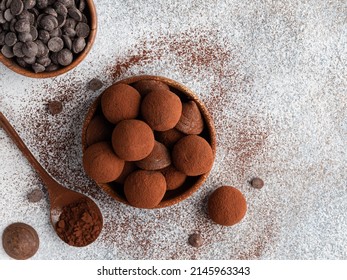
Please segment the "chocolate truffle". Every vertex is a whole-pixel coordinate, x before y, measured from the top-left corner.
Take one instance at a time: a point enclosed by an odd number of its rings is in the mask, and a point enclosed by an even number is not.
[[[24,223],[13,223],[5,228],[2,237],[2,244],[5,251],[9,256],[15,259],[20,260],[24,260],[29,258],[35,255],[39,247],[39,238],[36,230],[29,225]]]
[[[133,85],[134,88],[143,96],[147,94],[152,91],[157,90],[169,90],[169,86],[163,82],[151,79],[145,79],[135,82]]]
[[[204,125],[204,123],[203,118],[199,109],[197,105],[194,101],[188,101],[190,102],[183,103],[182,112],[180,119],[175,128],[180,131],[186,134],[199,134],[203,131]]]
[[[83,155],[83,166],[85,171],[88,176],[98,183],[107,183],[116,180],[120,175],[124,167],[124,161],[117,156],[114,152],[110,143],[108,142],[100,142],[92,145],[88,147],[85,151]]]
[[[112,145],[115,152],[119,157],[127,161],[136,161],[141,160],[146,157],[152,152],[154,145],[154,135],[152,130],[144,121],[138,120],[132,119],[134,120],[124,120],[118,123],[114,129],[112,135]]]
[[[246,213],[247,209],[247,205],[246,200],[242,193],[237,189],[233,187],[229,186],[222,186],[217,189],[212,193],[208,199],[208,212],[209,216],[214,222],[224,226],[231,226],[236,224],[242,220]]]
[[[126,161],[122,172],[119,177],[114,181],[116,182],[122,184],[126,181],[125,180],[129,174],[133,172],[136,168],[136,166],[134,162]]]
[[[163,198],[166,191],[166,184],[165,179],[161,172],[155,171],[137,170],[130,174],[126,179],[124,185],[124,191],[126,198],[131,205],[135,207],[142,208],[153,208],[157,206]]]
[[[157,170],[162,169],[170,165],[171,163],[171,159],[170,154],[167,148],[161,143],[157,141],[156,140],[152,151],[146,158],[136,162],[136,165],[142,169],[147,170]]]
[[[160,170],[164,176],[166,180],[167,188],[167,190],[173,190],[179,188],[185,181],[187,177],[186,174],[183,173],[179,171],[172,165],[171,165],[167,167],[161,170]]]
[[[102,111],[107,120],[112,123],[115,124],[122,120],[127,119],[132,119],[137,117],[139,113],[140,107],[140,103],[141,97],[137,90],[130,86],[125,84],[114,84],[107,88],[103,93],[101,99],[101,105]]]
[[[158,141],[162,143],[168,148],[172,148],[175,143],[183,137],[186,135],[182,133],[175,128],[164,131],[155,131],[155,137]]]
[[[189,176],[196,176],[201,175],[208,172],[212,167],[214,159],[214,155],[211,147],[207,141],[203,138],[199,136],[195,135],[188,135],[179,140],[173,147],[172,156],[172,161],[175,167],[180,171],[184,173]]]
[[[182,110],[182,104],[180,98],[174,93],[168,90],[156,90],[147,94],[144,98],[141,104],[141,112],[144,119],[149,125],[153,130],[162,131],[168,130],[175,127],[179,120],[181,116]]]
[[[110,141],[111,139],[113,129],[113,125],[106,120],[102,115],[96,115],[90,122],[86,131],[86,142],[87,146],[89,146],[95,143],[105,141]]]

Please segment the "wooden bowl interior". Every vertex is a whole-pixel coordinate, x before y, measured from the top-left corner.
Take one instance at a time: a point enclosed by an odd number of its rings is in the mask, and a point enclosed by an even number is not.
[[[96,9],[93,0],[86,0],[87,6],[85,10],[86,18],[87,16],[90,26],[90,33],[87,39],[86,46],[84,50],[76,56],[71,64],[67,66],[54,71],[48,72],[34,73],[36,72],[24,68],[18,65],[14,59],[7,58],[0,53],[0,61],[7,67],[13,71],[21,75],[32,78],[46,78],[55,77],[63,74],[69,71],[77,66],[87,55],[91,49],[95,40],[96,36],[97,28],[97,18]]]
[[[116,84],[121,83],[132,85],[134,83],[140,80],[147,79],[151,79],[160,81],[169,85],[171,91],[177,94],[183,102],[194,100],[198,106],[204,119],[204,130],[200,135],[208,141],[212,148],[214,157],[216,150],[216,136],[213,121],[206,107],[191,90],[175,81],[164,77],[156,76],[150,76],[147,75],[143,76],[136,76],[116,82]],[[209,172],[199,176],[189,176],[181,187],[175,190],[167,191],[163,199],[156,208],[160,208],[173,205],[191,196],[194,192],[198,190],[199,188],[207,178],[209,173]],[[101,94],[91,105],[86,115],[82,130],[82,150],[85,151],[87,147],[86,136],[86,131],[90,122],[95,115],[101,114],[100,100]],[[113,183],[102,184],[98,184],[105,192],[116,200],[129,205],[125,197],[122,185],[118,183],[112,182]]]

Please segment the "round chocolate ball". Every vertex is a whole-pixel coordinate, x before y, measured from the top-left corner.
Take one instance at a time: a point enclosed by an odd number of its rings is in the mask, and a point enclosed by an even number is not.
[[[130,174],[126,179],[124,185],[124,192],[129,204],[135,207],[140,208],[153,208],[157,206],[163,198],[166,191],[166,184],[165,179],[161,172],[157,171],[137,170]]]
[[[152,91],[157,90],[169,90],[169,86],[163,82],[151,79],[145,79],[135,82],[133,85],[134,88],[143,96],[147,94]]]
[[[96,143],[104,141],[110,141],[111,139],[113,129],[113,125],[106,120],[102,115],[96,115],[90,122],[87,128],[86,133],[86,142],[87,146],[89,146]]]
[[[156,91],[149,92],[144,98],[141,104],[141,112],[144,119],[149,125],[153,130],[162,131],[168,130],[174,128],[178,122],[181,116],[182,110],[182,103],[179,97],[174,93],[168,90],[154,90]]]
[[[20,260],[24,260],[29,258],[35,255],[39,247],[39,238],[37,233],[35,229],[29,225],[24,223],[21,223],[13,223],[6,227],[3,233],[2,238],[2,244],[5,251],[9,256],[15,259]]]
[[[179,121],[175,127],[178,130],[186,134],[199,134],[203,131],[204,125],[204,123],[203,118],[199,109],[197,105],[194,101],[188,101],[190,102],[183,103],[182,112],[182,114]]]
[[[234,225],[238,223],[242,220],[246,213],[247,209],[247,205],[246,200],[242,193],[237,189],[233,187],[229,186],[222,186],[217,189],[209,196],[208,201],[208,213],[210,218],[216,223],[225,226],[230,226]]]
[[[171,159],[170,154],[167,148],[161,143],[157,141],[156,140],[152,151],[146,158],[136,162],[136,165],[140,168],[146,170],[157,170],[162,169],[170,165],[171,163]]]
[[[187,175],[179,171],[172,165],[171,165],[161,170],[160,170],[164,176],[166,180],[167,188],[167,190],[173,190],[178,188],[183,185],[187,177]]]
[[[152,129],[144,122],[140,120],[133,119],[131,120],[124,120],[119,122],[114,129],[112,135],[112,145],[115,152],[119,157],[127,161],[136,161],[141,160],[148,156],[152,152],[154,145],[154,135]]]
[[[155,137],[158,141],[162,143],[168,148],[172,148],[175,143],[183,137],[186,135],[182,133],[175,128],[164,131],[155,131]]]
[[[172,152],[172,161],[175,167],[180,171],[184,173],[189,176],[197,176],[209,172],[212,167],[214,159],[214,155],[211,147],[207,141],[203,138],[199,136],[195,135],[188,135],[179,140],[174,146]]]
[[[114,152],[110,143],[105,141],[103,142],[96,143],[88,147],[85,151],[83,155],[83,166],[85,171],[88,176],[98,183],[107,183],[116,180],[120,175],[124,167],[124,160],[120,159]]]
[[[137,90],[130,86],[125,84],[114,84],[107,88],[103,93],[101,99],[101,105],[102,111],[107,120],[112,123],[115,124],[122,120],[135,118],[139,115],[141,97]]]

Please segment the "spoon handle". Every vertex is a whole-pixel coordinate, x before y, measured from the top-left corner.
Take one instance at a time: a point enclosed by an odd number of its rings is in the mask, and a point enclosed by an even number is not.
[[[54,185],[58,184],[56,182],[47,172],[36,159],[27,147],[18,134],[4,115],[0,112],[0,125],[7,133],[19,149],[36,171],[45,185],[45,186],[50,185]]]

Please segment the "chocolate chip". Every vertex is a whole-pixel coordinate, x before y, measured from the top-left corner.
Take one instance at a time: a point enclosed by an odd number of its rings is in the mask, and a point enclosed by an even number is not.
[[[41,27],[45,30],[50,31],[55,30],[53,29],[57,28],[58,24],[57,18],[51,15],[47,15],[43,16],[39,23]]]
[[[41,30],[43,29],[39,30],[38,34],[38,38],[44,43],[47,43],[48,42],[50,38],[50,33],[46,30]]]
[[[14,57],[14,54],[11,47],[6,45],[5,45],[1,48],[1,52],[6,58],[10,58]]]
[[[34,8],[34,7],[36,4],[36,0],[23,0],[24,5],[24,9],[28,10]]]
[[[71,50],[72,48],[72,42],[71,38],[67,35],[62,35],[62,38],[64,42],[64,46],[68,49]]]
[[[82,20],[82,14],[76,7],[72,7],[68,9],[68,12],[69,16],[79,22],[80,21]]]
[[[203,241],[201,235],[199,233],[195,233],[191,235],[190,235],[188,239],[189,244],[194,247],[201,247],[203,245]]]
[[[65,27],[64,30],[64,35],[66,35],[70,37],[74,37],[76,36],[76,32],[75,29],[67,27]]]
[[[48,5],[48,0],[36,0],[36,7],[39,9],[45,9]]]
[[[16,32],[15,28],[15,24],[17,21],[17,19],[15,18],[13,18],[10,23],[10,31],[12,32]]]
[[[7,21],[4,16],[4,14],[0,9],[0,24],[3,24],[7,22]]]
[[[23,59],[26,63],[31,65],[35,63],[36,59],[36,58],[34,55],[33,57],[29,57],[25,56],[24,58],[23,56]]]
[[[11,46],[15,45],[15,44],[17,41],[17,37],[15,33],[13,32],[8,32],[5,37],[5,44],[9,46]]]
[[[63,49],[64,45],[64,44],[63,40],[59,37],[54,37],[50,39],[47,44],[49,50],[53,52],[58,52]]]
[[[55,71],[59,69],[59,66],[57,64],[51,63],[50,65],[46,67],[46,71],[49,72]]]
[[[23,48],[22,46],[22,50],[25,56],[30,57],[35,57],[37,55],[38,51],[38,47],[36,43],[34,42],[29,42],[31,41],[24,43]]]
[[[7,22],[9,22],[14,18],[13,14],[12,14],[10,9],[7,9],[4,13],[4,18],[5,18]]]
[[[17,15],[21,14],[24,8],[24,4],[23,4],[22,0],[12,0],[10,7],[11,13],[16,16]]]
[[[49,111],[52,115],[56,115],[62,112],[63,107],[61,102],[57,101],[49,101],[48,105],[48,109]]]
[[[79,37],[85,38],[88,37],[89,33],[90,33],[90,29],[88,24],[81,22],[79,22],[76,27],[76,35]]]
[[[61,37],[62,35],[62,30],[59,28],[55,28],[54,30],[50,32],[50,36],[51,38],[56,37]]]
[[[79,2],[78,9],[82,12],[83,12],[86,6],[86,1],[84,0],[80,0]]]
[[[66,16],[58,14],[57,19],[58,23],[58,27],[60,28],[64,26],[66,22]]]
[[[36,57],[40,58],[41,57],[47,56],[49,52],[49,50],[47,46],[41,41],[40,40],[36,40],[35,43],[36,43],[38,47],[38,51]]]
[[[5,39],[6,33],[7,32],[4,31],[0,32],[0,45],[4,45],[5,43]]]
[[[256,177],[252,179],[251,182],[251,186],[254,188],[259,189],[263,188],[264,184],[264,181],[260,178]]]
[[[54,5],[55,11],[58,13],[56,14],[62,15],[66,17],[66,16],[68,13],[68,11],[65,5],[59,2],[56,2]]]
[[[68,18],[67,17],[66,22],[64,26],[66,28],[70,28],[75,29],[75,28],[77,24],[76,20],[75,20],[72,18]]]
[[[24,68],[27,68],[29,65],[25,62],[23,58],[19,57],[17,57],[16,60],[18,65]]]
[[[24,260],[29,258],[35,255],[39,247],[39,238],[37,233],[35,229],[29,225],[24,223],[14,223],[6,227],[2,235],[2,244],[5,251],[11,258],[19,260]]]
[[[18,32],[30,32],[30,22],[28,20],[24,19],[21,19],[17,21],[15,25],[15,30]]]
[[[33,39],[31,33],[27,32],[21,32],[23,33],[18,33],[18,40],[25,43],[25,42],[32,41]]]
[[[25,56],[23,52],[22,53],[22,49],[23,43],[21,42],[17,42],[13,47],[13,52],[15,56],[20,58]]]
[[[100,79],[94,78],[93,79],[89,81],[88,85],[88,89],[95,91],[101,89],[103,87],[103,83]]]
[[[46,14],[53,15],[51,16],[57,17],[58,15],[57,11],[51,7],[49,7],[45,9],[44,12]]]
[[[32,40],[35,41],[38,37],[38,32],[36,28],[34,26],[30,26],[30,33],[32,37]]]
[[[38,58],[37,57],[36,62],[39,64],[45,67],[49,66],[51,63],[51,59],[47,56],[43,56]]]
[[[72,63],[73,57],[73,55],[71,51],[65,48],[58,52],[57,59],[58,63],[63,66],[66,66]]]
[[[86,45],[85,39],[80,37],[76,39],[73,42],[72,49],[75,54],[79,53],[83,51]]]
[[[75,3],[74,4],[74,0],[59,0],[57,1],[61,3],[68,8],[73,7]]]
[[[31,191],[27,196],[29,202],[34,203],[39,202],[43,197],[43,193],[41,189],[35,189]]]
[[[37,73],[43,72],[45,71],[45,67],[42,65],[38,63],[34,63],[33,65],[32,63],[32,68],[36,74]]]

